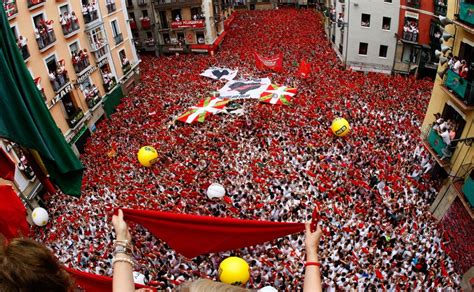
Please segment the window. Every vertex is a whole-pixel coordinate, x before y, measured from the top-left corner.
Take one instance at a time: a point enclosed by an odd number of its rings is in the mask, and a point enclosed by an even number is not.
[[[168,23],[166,15],[166,12],[164,11],[160,11],[159,13],[160,21],[163,29],[164,28],[168,28]]]
[[[407,41],[416,42],[417,42],[418,38],[419,31],[418,26],[418,19],[413,17],[410,17],[406,16],[405,19],[405,23],[403,29],[403,33],[402,38]]]
[[[203,32],[196,32],[196,37],[198,45],[199,44],[204,44],[205,42],[205,37]]]
[[[70,45],[69,46],[69,50],[70,48],[71,55],[73,55],[79,51],[79,46],[77,41],[75,42]]]
[[[180,21],[182,20],[181,15],[181,9],[176,9],[172,10],[172,20],[175,21]]]
[[[113,35],[115,37],[119,35],[120,33],[117,20],[113,20],[111,23]]]
[[[146,10],[142,10],[142,14],[143,18],[149,17],[148,16],[148,11]]]
[[[382,28],[384,30],[390,30],[391,24],[391,18],[389,17],[383,17]]]
[[[370,27],[370,14],[362,14],[361,19],[361,26],[366,27]]]
[[[379,52],[379,57],[386,58],[387,56],[388,46],[384,45],[380,45]]]
[[[131,19],[135,20],[135,16],[134,12],[129,12],[129,19],[130,19],[133,20]]]
[[[364,43],[362,41],[359,45],[359,55],[367,55],[368,47],[368,43]]]
[[[150,32],[146,32],[147,37],[148,39],[152,39],[153,37],[152,33]]]
[[[166,44],[170,44],[171,40],[170,41],[170,37],[168,33],[163,33],[162,35],[164,43]]]
[[[385,3],[392,3],[392,0],[384,0]]]
[[[195,7],[191,8],[191,16],[193,20],[197,20],[202,18],[202,16],[203,16],[201,11],[201,7]]]

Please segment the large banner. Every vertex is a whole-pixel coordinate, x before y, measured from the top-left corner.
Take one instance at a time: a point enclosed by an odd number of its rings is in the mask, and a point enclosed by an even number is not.
[[[256,62],[256,65],[257,69],[262,70],[270,69],[277,72],[281,72],[283,68],[283,56],[281,53],[277,56],[273,57],[264,57],[255,52],[254,54]]]
[[[171,28],[175,29],[178,28],[203,28],[205,27],[205,23],[204,20],[185,20],[181,21],[173,21],[171,24]]]
[[[233,70],[228,68],[212,67],[211,67],[199,75],[210,78],[216,80],[226,79],[226,80],[230,81],[234,79],[238,72],[238,70]]]
[[[230,81],[223,87],[219,90],[220,98],[233,99],[258,99],[265,89],[271,84],[271,80],[268,78],[259,78],[261,79],[245,80],[234,80]]]

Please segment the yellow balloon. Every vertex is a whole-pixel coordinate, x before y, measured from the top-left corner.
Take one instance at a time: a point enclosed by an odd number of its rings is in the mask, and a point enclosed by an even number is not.
[[[346,119],[342,118],[337,118],[333,120],[331,127],[331,129],[334,134],[339,137],[343,137],[347,135],[350,131],[351,128],[348,121]]]
[[[241,258],[237,257],[228,257],[220,263],[218,274],[219,280],[224,283],[230,284],[231,285],[242,286],[247,283],[250,278],[250,271],[249,266],[247,262]]]
[[[151,146],[145,146],[141,148],[140,149],[137,154],[138,160],[140,164],[146,167],[150,167],[156,162],[158,158],[158,154],[155,148]]]

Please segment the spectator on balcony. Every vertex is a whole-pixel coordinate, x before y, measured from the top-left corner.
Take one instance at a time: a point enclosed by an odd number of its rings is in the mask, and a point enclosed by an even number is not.
[[[122,60],[121,58],[122,66],[123,67],[124,67],[128,65],[129,65],[129,60],[125,57],[127,56],[123,56]]]
[[[469,68],[466,61],[464,60],[462,60],[461,63],[461,67],[459,73],[460,77],[464,78],[465,80],[468,76],[469,72]]]
[[[453,66],[452,70],[457,74],[460,74],[460,69],[461,71],[462,64],[461,60],[456,57],[457,59]]]
[[[29,56],[29,54],[27,46],[27,38],[26,38],[21,35],[20,34],[18,41],[17,39],[17,44],[24,59],[28,58]]]
[[[34,30],[35,38],[37,42],[40,49],[42,49],[44,46],[44,41],[42,37],[41,36],[40,31],[38,27],[35,27]]]
[[[58,91],[59,87],[60,88],[58,80],[56,76],[56,73],[54,71],[50,70],[48,75],[49,79],[53,86],[54,91]]]
[[[76,52],[74,52],[72,56],[72,61],[75,72],[77,73],[81,71],[79,63],[80,63],[80,57],[78,53]]]
[[[74,11],[72,12],[71,13],[71,18],[72,26],[73,30],[77,30],[79,27],[78,19]]]
[[[91,21],[91,17],[89,13],[89,11],[87,5],[83,5],[82,10],[82,12],[85,23],[89,23]]]
[[[449,59],[448,64],[448,68],[452,70],[453,70],[455,64],[458,60],[458,57],[457,56],[453,56],[452,53],[449,53],[448,58]]]
[[[91,20],[92,21],[93,21],[98,18],[97,13],[96,3],[94,2],[90,2],[88,6],[87,7]]]
[[[61,15],[60,16],[59,21],[62,27],[64,33],[67,34],[71,32],[71,18],[68,12],[65,12]]]
[[[181,22],[181,17],[178,13],[175,18],[175,21],[179,22],[180,20]]]

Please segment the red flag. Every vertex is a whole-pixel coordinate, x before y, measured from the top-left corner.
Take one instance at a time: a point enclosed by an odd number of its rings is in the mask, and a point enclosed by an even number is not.
[[[441,259],[440,264],[441,272],[444,277],[448,277],[449,274],[448,273],[443,261]]]
[[[283,54],[280,53],[278,56],[274,57],[264,57],[255,52],[254,55],[256,61],[256,65],[257,69],[261,70],[270,69],[277,72],[281,72],[283,69]]]
[[[223,218],[208,216],[202,216],[145,210],[139,210],[123,209],[125,219],[132,221],[143,226],[156,236],[164,241],[177,252],[188,258],[193,258],[200,255],[215,252],[232,250],[259,244],[281,237],[295,233],[303,232],[304,228],[304,223],[286,223],[265,221],[249,220],[245,220],[230,218]]]
[[[76,285],[82,288],[87,292],[105,292],[109,291],[112,292],[112,278],[104,276],[89,273],[65,267],[66,271],[74,278]],[[156,291],[156,289],[152,288],[139,284],[135,284],[135,288],[139,289],[140,288],[145,288],[152,289],[152,291]]]
[[[298,71],[299,75],[305,78],[309,76],[311,72],[311,65],[304,60],[302,60],[299,67]]]
[[[375,271],[376,275],[376,277],[382,280],[384,279],[384,277],[380,270],[376,269]]]
[[[4,235],[8,239],[10,239],[22,235],[27,236],[29,232],[29,226],[26,219],[27,214],[24,206],[22,202],[11,186],[7,185],[0,185],[0,233]]]

